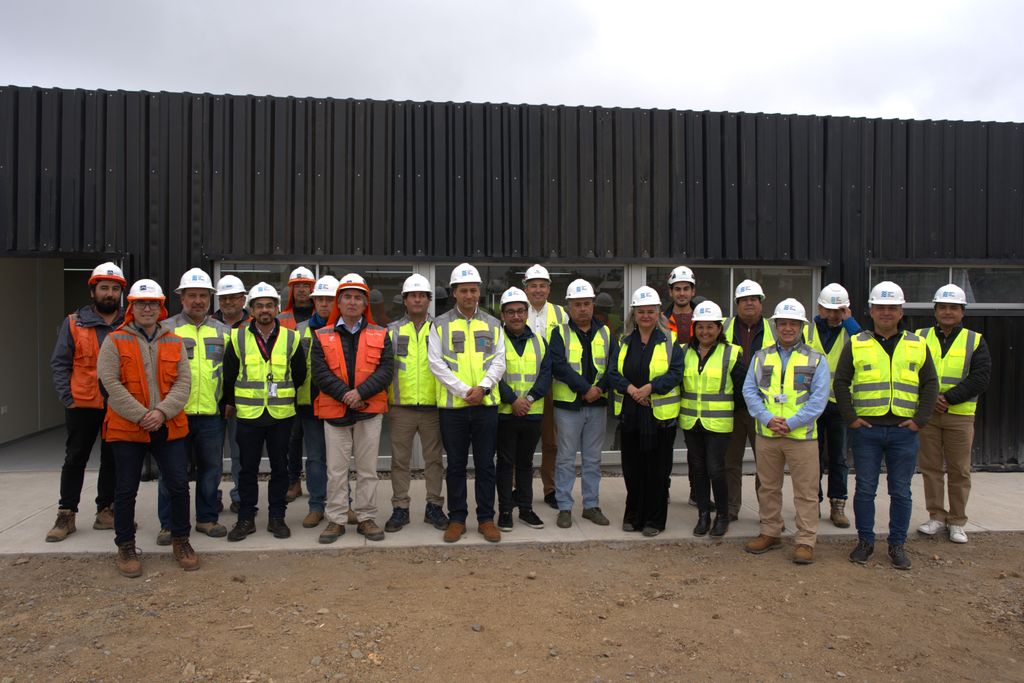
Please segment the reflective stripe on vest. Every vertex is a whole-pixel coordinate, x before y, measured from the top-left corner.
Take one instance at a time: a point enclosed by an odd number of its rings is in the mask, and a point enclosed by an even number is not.
[[[296,405],[309,406],[312,404],[311,395],[311,355],[310,350],[312,339],[312,332],[309,327],[309,319],[301,323],[297,326],[296,330],[299,335],[299,344],[305,355],[307,373],[304,382],[298,387],[296,395]]]
[[[547,346],[546,342],[533,333],[521,356],[516,350],[512,342],[505,335],[506,369],[503,379],[513,390],[518,398],[526,397],[536,383]],[[532,403],[528,414],[533,415],[542,414],[546,398],[542,397]],[[512,405],[507,403],[499,403],[499,413],[512,415]]]
[[[215,415],[219,413],[219,404],[223,390],[223,377],[222,366],[225,347],[229,337],[229,328],[213,318],[209,318],[201,324],[197,326],[182,313],[170,321],[174,331],[182,340],[189,359],[191,374],[190,396],[184,410],[187,415]]]
[[[406,316],[388,326],[394,354],[394,375],[389,390],[389,401],[391,405],[414,406],[437,406],[438,382],[430,370],[427,351],[431,319],[427,319],[417,332],[414,323]]]
[[[955,387],[968,376],[973,355],[980,344],[982,334],[962,327],[957,336],[951,343],[946,355],[942,355],[941,344],[933,327],[919,330],[916,333],[924,339],[929,350],[938,375],[940,393],[944,394]],[[959,415],[976,415],[978,397],[974,396],[966,401],[948,406],[948,413]]]
[[[298,347],[298,335],[296,331],[281,326],[268,362],[264,360],[250,326],[232,329],[231,340],[240,364],[239,375],[235,385],[235,403],[237,417],[241,419],[257,419],[266,409],[274,419],[285,419],[295,415],[296,388],[293,383],[290,362]],[[269,396],[270,383],[276,384],[276,396]]]
[[[811,349],[806,344],[798,343],[791,353],[783,373],[781,356],[776,346],[760,350],[754,354],[752,361],[754,377],[765,407],[773,416],[787,419],[794,416],[810,398],[813,375],[819,363],[825,361],[824,355]],[[808,425],[789,431],[784,437],[798,440],[816,440],[816,420],[812,420]],[[760,421],[756,421],[756,430],[759,435],[769,438],[780,438]],[[786,398],[780,402],[780,397]]]
[[[734,425],[735,396],[731,373],[743,351],[736,345],[719,343],[705,363],[703,370],[699,370],[700,356],[694,348],[687,344],[680,409],[679,426],[683,429],[693,429],[698,420],[707,431],[718,433],[731,433]]]
[[[379,367],[387,333],[386,329],[377,325],[369,324],[359,332],[354,363],[355,378],[350,378],[341,336],[336,328],[323,327],[315,332],[323,350],[325,362],[332,373],[340,379],[350,388],[356,388],[365,382]],[[314,410],[317,417],[326,420],[342,418],[348,413],[348,406],[321,390],[317,397]],[[378,414],[388,412],[387,391],[381,391],[365,399],[366,407],[358,412]]]
[[[493,362],[500,336],[500,325],[496,319],[486,314],[467,320],[455,308],[434,320],[432,325],[439,335],[442,359],[455,376],[470,387],[479,386]],[[464,408],[470,405],[461,397],[453,396],[441,382],[437,382],[436,399],[439,408]],[[500,402],[496,386],[490,393],[485,394],[481,406],[495,406]]]
[[[891,411],[896,416],[911,418],[915,414],[918,404],[919,372],[927,357],[927,345],[918,335],[908,332],[901,332],[891,359],[871,332],[866,331],[854,336],[851,342],[854,372],[851,385],[853,407],[857,415],[862,417],[881,416]]]
[[[557,329],[568,321],[567,315],[562,307],[549,302],[545,304],[546,309],[545,320],[545,332],[544,339],[549,345],[552,332]]]
[[[70,334],[74,343],[74,355],[69,388],[77,408],[104,408],[104,399],[99,387],[97,371],[97,363],[99,350],[98,337],[95,327],[78,326],[78,314],[73,313],[68,316]]]
[[[829,401],[833,403],[837,402],[834,391],[834,381],[839,358],[845,345],[849,343],[851,337],[843,326],[830,351],[825,351],[816,325],[813,321],[804,326],[804,337],[808,346],[826,357],[830,370],[830,388]]]
[[[597,385],[606,372],[607,367],[608,353],[610,346],[610,332],[608,326],[602,326],[595,337],[591,341],[591,355],[596,374],[592,385]],[[575,334],[568,321],[558,329],[564,344],[567,361],[571,369],[582,377],[583,373],[582,362],[583,348],[579,336]],[[577,400],[577,393],[566,384],[558,380],[552,380],[552,392],[553,400],[562,402],[571,403]],[[607,392],[603,392],[602,396],[607,398]]]
[[[653,414],[655,419],[663,421],[676,419],[679,415],[680,403],[680,394],[679,385],[675,385],[669,392],[662,394],[651,394],[650,401]],[[658,344],[652,351],[648,375],[651,380],[667,373],[671,360],[671,356],[674,346],[674,342],[671,337]],[[616,416],[620,415],[624,398],[623,394],[613,390],[613,411]],[[628,347],[620,346],[617,367],[619,374],[622,376]]]
[[[771,327],[770,321],[766,319],[762,319],[763,323],[763,332],[761,349],[769,348],[775,345],[775,339]],[[724,335],[727,341],[741,347],[736,341],[733,335],[735,324],[739,317],[733,315],[726,323],[724,330]],[[751,349],[752,354],[758,349]]]

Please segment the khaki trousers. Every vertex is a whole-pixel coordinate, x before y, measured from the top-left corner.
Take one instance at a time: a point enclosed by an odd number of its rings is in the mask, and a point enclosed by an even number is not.
[[[419,434],[423,455],[427,498],[427,502],[443,507],[442,485],[444,474],[442,443],[437,409],[421,409],[394,405],[389,408],[390,433],[392,457],[391,480],[393,494],[391,502],[393,507],[408,509],[410,505],[409,489],[410,485],[410,468],[414,435]]]
[[[349,475],[350,461],[355,460],[356,482],[352,507],[359,521],[373,520],[377,515],[376,492],[378,478],[377,461],[383,416],[379,414],[371,418],[359,421],[349,426],[340,427],[324,422],[328,482],[325,512],[328,521],[345,525],[349,506]]]
[[[971,453],[974,435],[974,416],[957,415],[937,412],[932,414],[929,424],[919,432],[918,466],[923,478],[926,506],[931,519],[963,527],[967,521],[966,507],[971,487]],[[947,485],[949,505],[948,512],[944,504]]]
[[[819,505],[817,496],[820,476],[817,440],[798,440],[786,438],[769,438],[758,435],[756,439],[757,457],[756,465],[761,484],[757,494],[759,503],[760,533],[772,537],[780,537],[783,531],[782,504],[783,500],[782,489],[784,477],[784,469],[788,464],[793,494],[797,532],[795,538],[796,544],[815,546],[818,521]]]
[[[542,415],[541,432],[542,458],[540,472],[543,490],[545,496],[555,491],[555,467],[557,452],[557,430],[554,418],[554,406],[551,392],[548,393]]]
[[[729,498],[728,505],[730,515],[738,515],[742,504],[742,464],[746,446],[749,440],[755,456],[755,465],[758,453],[755,440],[756,432],[756,420],[751,417],[745,405],[738,404],[734,413],[734,427],[726,451],[725,458],[726,478]],[[759,490],[761,482],[756,473],[755,478],[755,492]]]

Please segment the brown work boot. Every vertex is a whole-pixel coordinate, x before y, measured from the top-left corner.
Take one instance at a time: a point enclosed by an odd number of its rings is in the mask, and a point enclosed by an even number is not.
[[[457,542],[466,532],[466,527],[464,523],[453,521],[449,521],[448,525],[444,533],[443,538],[444,542],[449,543]]]
[[[793,562],[797,564],[810,564],[815,560],[813,559],[814,551],[813,547],[805,544],[798,544],[795,548],[793,556]]]
[[[761,554],[779,546],[782,540],[778,537],[771,537],[760,533],[758,537],[747,542],[744,547],[744,551],[754,554]]]
[[[478,532],[484,537],[486,541],[494,543],[501,541],[501,532],[491,519],[478,525]]]
[[[302,491],[301,480],[298,480],[290,484],[286,492],[286,502],[290,503],[302,495]]]
[[[385,534],[383,530],[378,526],[374,520],[368,519],[359,523],[357,527],[357,533],[364,536],[367,540],[376,541],[384,540]]]
[[[204,534],[212,538],[221,538],[226,536],[228,532],[225,526],[221,525],[217,521],[213,522],[199,522],[195,524],[195,528],[196,532]]]
[[[133,540],[118,545],[118,552],[116,560],[116,566],[119,573],[123,576],[129,578],[136,578],[142,575],[142,567],[138,551]]]
[[[176,537],[172,539],[172,552],[174,557],[182,568],[186,571],[193,571],[198,569],[200,565],[200,560],[191,545],[188,537]]]
[[[845,513],[845,505],[846,501],[841,499],[830,499],[831,510],[830,519],[834,526],[841,528],[847,528],[851,525],[849,519]]]
[[[347,524],[352,525],[358,525],[358,518],[353,509],[349,509],[347,513],[347,517],[346,518]]]
[[[340,536],[344,535],[345,531],[345,527],[343,525],[332,522],[329,521],[326,527],[319,535],[318,542],[322,544],[329,544],[337,541]]]
[[[48,533],[45,538],[46,542],[57,542],[62,541],[77,530],[75,522],[76,513],[68,509],[59,509],[58,513],[54,526]]]
[[[310,510],[301,523],[304,528],[316,528],[324,518],[324,513],[320,511],[314,511]]]
[[[112,508],[108,506],[103,508],[97,512],[93,526],[93,530],[110,530],[114,528],[114,517]]]

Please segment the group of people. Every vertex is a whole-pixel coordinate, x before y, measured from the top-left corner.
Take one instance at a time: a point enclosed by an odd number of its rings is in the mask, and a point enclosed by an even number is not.
[[[307,267],[291,271],[284,308],[278,289],[262,281],[247,291],[239,278],[226,274],[217,284],[200,268],[184,272],[178,286],[182,312],[169,318],[162,286],[146,278],[133,283],[121,308],[126,279],[114,263],[104,263],[89,278],[92,301],[64,320],[52,358],[54,385],[67,410],[67,446],[57,519],[45,540],[57,543],[75,531],[85,466],[97,435],[102,432],[95,529],[114,529],[118,572],[127,577],[142,575],[136,542],[135,501],[147,452],[159,465],[158,544],[169,546],[185,571],[201,564],[191,544],[190,466],[195,470],[195,531],[237,543],[256,531],[259,465],[265,451],[270,465],[267,532],[287,538],[286,507],[300,495],[304,451],[308,508],[302,527],[320,527],[319,542],[334,543],[351,523],[367,540],[378,541],[411,523],[410,468],[415,434],[421,443],[427,496],[423,519],[454,543],[468,531],[467,466],[473,454],[477,531],[490,543],[514,528],[513,512],[529,528],[545,527],[534,507],[534,451],[541,442],[543,502],[557,510],[556,526],[572,527],[577,456],[581,466],[581,518],[603,527],[611,523],[600,507],[601,461],[609,402],[619,423],[626,498],[621,529],[653,538],[666,528],[676,430],[685,433],[691,502],[698,512],[694,535],[723,537],[742,506],[742,462],[748,442],[755,455],[760,534],[743,546],[753,554],[781,546],[783,473],[788,466],[796,514],[794,563],[812,563],[821,503],[828,496],[830,522],[848,528],[846,434],[851,433],[856,482],[853,510],[859,540],[849,559],[864,564],[874,550],[874,499],[883,463],[891,497],[888,554],[895,568],[911,567],[903,547],[911,518],[910,477],[921,467],[930,519],[918,531],[964,542],[975,408],[989,380],[990,360],[982,335],[961,326],[967,303],[963,289],[947,284],[935,293],[935,326],[911,332],[901,328],[903,291],[891,281],[875,285],[869,299],[873,330],[860,330],[844,287],[833,283],[821,290],[813,320],[796,299],[784,299],[766,319],[762,286],[747,279],[735,288],[735,316],[726,320],[718,303],[698,297],[695,273],[684,265],[670,272],[665,304],[657,290],[645,285],[634,291],[620,336],[594,315],[595,288],[582,278],[569,283],[564,308],[550,302],[551,276],[541,264],[528,268],[522,284],[500,294],[500,321],[480,306],[482,279],[474,265],[459,264],[448,280],[454,307],[432,319],[429,312],[435,288],[424,276],[412,275],[403,284],[404,317],[384,327],[373,320],[368,283],[357,273],[316,279]],[[384,414],[390,419],[392,514],[378,526],[378,455]],[[230,510],[238,516],[230,531],[219,522],[224,435],[233,453]]]

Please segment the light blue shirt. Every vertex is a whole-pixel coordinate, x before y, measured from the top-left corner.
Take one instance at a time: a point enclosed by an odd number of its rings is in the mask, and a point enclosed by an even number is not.
[[[354,326],[350,328],[344,320],[344,318],[340,318],[336,326],[341,327],[348,331],[352,335],[356,334],[364,325],[364,319],[365,318],[361,317]]]
[[[831,378],[827,360],[823,357],[817,366],[812,379],[809,397],[796,414],[786,420],[791,431],[808,425],[815,421],[825,409],[829,395]],[[754,362],[750,362],[743,386],[743,395],[751,416],[763,425],[767,425],[774,416],[767,408],[754,376]],[[786,349],[777,343],[776,345],[782,364],[781,369],[783,376],[793,349]]]

